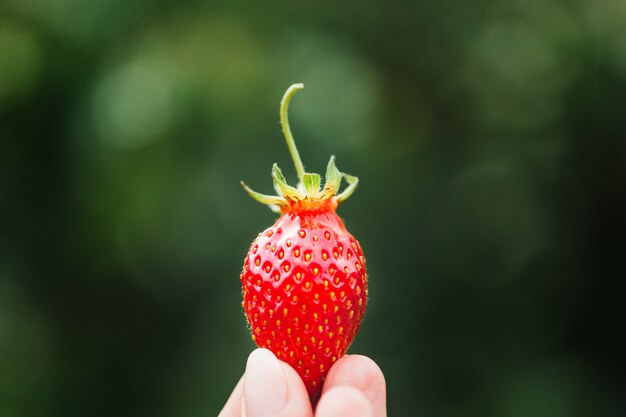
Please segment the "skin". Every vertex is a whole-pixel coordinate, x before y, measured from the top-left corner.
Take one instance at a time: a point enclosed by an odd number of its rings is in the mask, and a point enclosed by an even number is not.
[[[267,349],[257,349],[249,356],[244,374],[234,389],[218,417],[338,417],[343,416],[366,417],[386,417],[386,388],[384,376],[379,367],[369,358],[361,355],[347,355],[338,360],[329,371],[323,388],[321,397],[314,412],[304,384],[294,369],[278,359]]]

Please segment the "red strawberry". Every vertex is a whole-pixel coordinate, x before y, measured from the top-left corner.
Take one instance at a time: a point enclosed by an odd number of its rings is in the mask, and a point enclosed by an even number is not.
[[[272,176],[278,196],[269,196],[256,193],[242,183],[247,192],[258,201],[267,204],[281,215],[275,224],[258,235],[252,244],[245,260],[241,277],[243,292],[243,307],[252,332],[252,337],[259,347],[268,348],[280,359],[291,365],[301,376],[312,400],[316,399],[327,372],[334,362],[345,354],[359,328],[367,303],[367,277],[364,258],[360,245],[346,229],[342,221],[335,212],[338,204],[350,196],[358,182],[357,178],[338,172],[333,157],[329,160],[324,188],[320,190],[320,175],[305,172],[290,131],[287,118],[287,108],[294,93],[304,87],[301,83],[290,87],[281,101],[281,123],[300,181],[297,188],[288,186],[277,164],[273,165]],[[342,178],[346,179],[348,186],[341,194],[337,194]]]

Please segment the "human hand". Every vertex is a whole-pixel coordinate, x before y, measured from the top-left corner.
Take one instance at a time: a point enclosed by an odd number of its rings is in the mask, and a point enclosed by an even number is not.
[[[304,384],[294,369],[287,364],[278,360],[268,349],[256,349],[249,356],[244,374],[236,386],[218,417],[342,417],[346,416],[357,417],[386,417],[386,390],[384,377],[379,367],[370,358],[360,355],[347,355],[337,361],[330,370],[325,380],[320,399],[314,412]]]

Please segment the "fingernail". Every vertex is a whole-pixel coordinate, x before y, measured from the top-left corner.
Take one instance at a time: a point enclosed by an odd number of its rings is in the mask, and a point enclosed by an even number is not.
[[[247,363],[244,380],[244,398],[246,417],[267,417],[275,415],[285,407],[287,400],[287,389],[286,380],[278,360],[268,349],[256,349],[249,357]]]

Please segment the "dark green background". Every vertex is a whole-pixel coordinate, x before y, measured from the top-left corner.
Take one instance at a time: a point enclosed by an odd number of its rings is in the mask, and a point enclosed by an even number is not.
[[[250,241],[276,217],[244,194],[239,185],[241,178],[260,192],[271,192],[270,165],[277,161],[292,182],[295,176],[278,124],[278,102],[289,84],[303,81],[306,87],[292,101],[291,124],[307,168],[323,173],[328,157],[335,153],[339,168],[360,177],[361,186],[338,211],[365,250],[370,280],[370,303],[361,332],[351,350],[375,358],[387,376],[389,415],[435,417],[620,416],[626,411],[624,372],[624,294],[615,284],[624,278],[626,219],[626,3],[622,0],[311,2],[64,0],[4,0],[0,5],[0,413],[1,417],[138,416],[215,416],[243,370],[247,355],[253,348],[240,306],[239,272]]]

